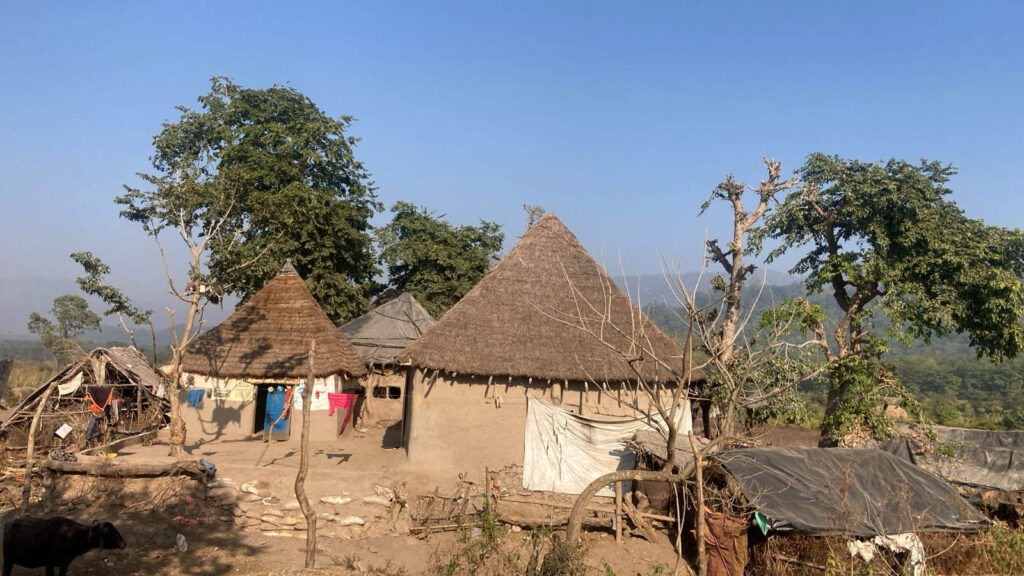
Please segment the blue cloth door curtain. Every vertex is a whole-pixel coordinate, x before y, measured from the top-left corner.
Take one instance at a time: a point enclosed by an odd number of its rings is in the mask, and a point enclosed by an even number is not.
[[[266,411],[264,421],[264,434],[271,434],[284,436],[289,433],[289,414],[282,418],[281,416],[285,406],[287,393],[285,387],[281,386],[267,388]]]

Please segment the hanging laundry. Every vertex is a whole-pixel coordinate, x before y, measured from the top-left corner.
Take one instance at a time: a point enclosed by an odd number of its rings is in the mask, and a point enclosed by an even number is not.
[[[328,393],[329,416],[333,416],[336,409],[340,409],[345,410],[345,416],[338,432],[338,436],[343,433],[347,425],[352,418],[357,397],[355,394]]]
[[[111,400],[110,407],[110,411],[109,420],[111,424],[117,424],[119,421],[120,406],[122,402],[122,398]]]
[[[99,427],[99,423],[101,420],[100,416],[97,415],[90,418],[86,428],[85,434],[85,438],[89,440],[96,438],[102,435],[102,433]]]
[[[83,381],[83,377],[82,372],[78,372],[73,378],[61,384],[58,384],[58,395],[63,396],[71,394],[78,390]]]
[[[188,390],[187,397],[187,403],[191,406],[196,408],[200,408],[202,404],[203,399],[206,394],[206,389],[193,388]]]
[[[103,414],[105,409],[109,404],[113,396],[113,388],[105,386],[87,386],[86,397],[90,403],[90,410],[97,415]]]

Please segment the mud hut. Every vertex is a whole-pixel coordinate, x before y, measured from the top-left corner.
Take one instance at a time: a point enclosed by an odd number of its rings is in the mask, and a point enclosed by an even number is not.
[[[643,417],[649,407],[647,394],[639,389],[638,379],[627,358],[612,348],[629,351],[631,344],[636,367],[649,383],[671,389],[683,379],[684,351],[645,317],[555,215],[548,213],[525,233],[516,246],[426,333],[398,356],[409,365],[404,406],[403,443],[412,462],[477,473],[484,469],[524,463],[529,397],[536,397],[581,417],[617,419]]]
[[[225,438],[289,438],[293,420],[301,419],[301,386],[305,384],[310,372],[308,358],[311,342],[316,340],[311,426],[315,438],[332,438],[338,435],[346,410],[332,410],[331,403],[344,389],[358,386],[357,379],[365,375],[366,370],[356,351],[322,310],[293,266],[287,262],[278,274],[220,324],[199,336],[186,348],[181,367],[181,392],[182,410],[190,436],[210,440]]]
[[[426,332],[436,321],[419,303],[411,293],[403,293],[391,300],[377,306],[369,312],[341,326],[341,331],[348,338],[368,369],[368,374],[361,379],[366,400],[364,405],[365,415],[376,420],[400,420],[405,384],[405,369],[396,360],[397,355]]]
[[[86,448],[157,430],[167,423],[168,401],[161,397],[164,388],[160,377],[138,350],[128,347],[96,348],[66,367],[50,380],[28,395],[10,414],[0,427],[5,459],[19,458],[25,455],[32,420],[38,410],[39,422],[35,437],[36,453],[44,454],[57,448],[70,452],[76,452]]]

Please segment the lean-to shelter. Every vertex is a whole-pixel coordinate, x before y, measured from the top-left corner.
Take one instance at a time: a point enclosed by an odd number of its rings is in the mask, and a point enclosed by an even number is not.
[[[129,347],[95,348],[63,369],[54,377],[27,396],[0,425],[0,434],[6,459],[22,457],[25,453],[32,419],[43,402],[35,439],[35,453],[44,454],[58,447],[70,453],[111,441],[160,429],[167,424],[168,401],[162,397],[164,389],[162,380],[139,350]]]
[[[411,460],[469,472],[524,462],[529,396],[543,398],[560,409],[588,418],[618,420],[648,414],[648,397],[639,387],[637,374],[620,350],[628,350],[645,382],[668,393],[685,379],[683,349],[651,322],[617,286],[556,215],[549,213],[527,230],[516,246],[429,330],[397,357],[409,366],[404,409],[403,441]],[[704,375],[693,373],[691,380],[702,380]]]
[[[396,356],[434,325],[435,320],[411,293],[403,293],[390,300],[380,303],[368,312],[342,325],[341,331],[351,343],[369,370],[361,380],[366,398],[365,415],[376,420],[399,420],[401,416],[402,399],[405,386],[405,368],[396,361]]]
[[[340,409],[332,419],[322,412],[332,412],[330,402],[346,385],[357,386],[356,380],[366,374],[366,368],[353,347],[322,310],[300,276],[289,261],[263,288],[242,304],[223,322],[202,334],[190,343],[183,356],[180,375],[183,388],[180,393],[189,434],[206,439],[259,437],[288,438],[291,422],[301,411],[301,389],[310,375],[309,357],[310,345],[315,340],[312,430],[316,437],[328,438],[337,436],[345,411]]]

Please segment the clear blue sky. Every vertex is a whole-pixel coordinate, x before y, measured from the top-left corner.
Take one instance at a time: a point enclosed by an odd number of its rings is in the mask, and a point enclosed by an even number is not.
[[[358,117],[350,133],[363,139],[356,152],[374,176],[385,204],[404,199],[447,214],[455,223],[503,222],[512,241],[524,228],[523,203],[539,204],[559,214],[590,250],[614,261],[620,252],[628,273],[655,272],[658,252],[696,269],[705,227],[720,231],[727,215],[718,211],[698,220],[698,206],[727,172],[754,182],[762,176],[761,155],[777,156],[791,170],[812,150],[869,160],[894,157],[939,159],[959,166],[955,197],[970,215],[1004,226],[1019,226],[1024,212],[1019,174],[1024,158],[1024,4],[1017,2],[702,2],[339,2],[311,3],[5,2],[0,9],[0,247],[0,277],[78,275],[67,254],[87,248],[106,260],[125,284],[162,279],[154,247],[136,226],[118,220],[112,198],[148,164],[152,138],[180,104],[191,106],[216,74],[254,88],[287,81],[330,114]]]

